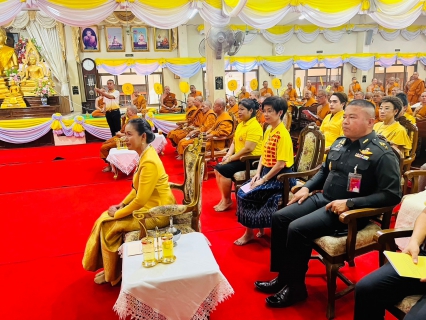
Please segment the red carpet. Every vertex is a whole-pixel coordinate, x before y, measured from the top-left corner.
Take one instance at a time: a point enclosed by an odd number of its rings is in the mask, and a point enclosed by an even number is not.
[[[93,273],[82,270],[81,261],[86,241],[95,219],[111,205],[120,202],[132,187],[129,178],[113,179],[111,174],[102,173],[103,162],[98,158],[99,147],[97,143],[79,146],[30,148],[0,151],[0,174],[3,182],[0,186],[0,202],[2,209],[2,223],[5,242],[0,259],[0,272],[3,276],[3,295],[0,319],[38,319],[42,320],[119,319],[112,309],[120,289],[106,285],[99,286],[93,283]],[[212,243],[212,250],[223,273],[235,290],[235,295],[218,306],[211,316],[211,320],[244,319],[325,319],[326,297],[325,268],[317,261],[311,261],[307,279],[309,297],[306,302],[286,309],[270,309],[265,306],[266,295],[253,290],[253,281],[274,277],[269,271],[269,229],[264,238],[242,247],[233,246],[233,241],[244,232],[235,215],[235,205],[230,211],[218,213],[211,209],[219,200],[215,181],[212,177],[203,185],[203,209],[201,218],[202,230]],[[378,267],[377,254],[373,253],[357,259],[355,268],[343,267],[343,271],[350,279],[358,279]],[[162,159],[171,181],[181,183],[183,178],[182,162],[174,159],[175,153],[169,144]],[[353,319],[353,293],[336,302],[336,319]],[[53,161],[58,156],[65,160]],[[179,202],[183,197],[176,193]],[[394,319],[388,315],[386,319]]]

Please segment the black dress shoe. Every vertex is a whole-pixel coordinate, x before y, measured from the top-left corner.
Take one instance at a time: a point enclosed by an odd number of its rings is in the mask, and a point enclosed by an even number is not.
[[[281,308],[293,305],[294,304],[306,300],[307,294],[306,288],[295,289],[290,287],[287,284],[284,288],[274,295],[266,298],[266,302],[268,306],[275,308]]]
[[[276,293],[282,289],[282,288],[286,285],[278,281],[278,277],[270,281],[257,281],[254,283],[256,288],[260,291],[264,293]]]

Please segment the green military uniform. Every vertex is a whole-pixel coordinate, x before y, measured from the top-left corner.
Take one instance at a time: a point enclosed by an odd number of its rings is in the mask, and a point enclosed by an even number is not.
[[[355,208],[381,207],[395,205],[400,202],[401,195],[400,174],[398,161],[389,144],[379,139],[373,130],[371,133],[353,142],[348,138],[340,137],[334,142],[326,159],[318,173],[303,186],[311,191],[323,189],[323,193],[315,193],[300,204],[297,202],[274,213],[272,217],[271,252],[271,271],[279,272],[278,283],[289,286],[299,296],[306,296],[305,275],[307,271],[312,248],[312,241],[323,236],[328,236],[343,232],[348,226],[339,221],[338,215],[325,209],[326,205],[334,200],[352,199]],[[350,173],[354,173],[355,169],[361,177],[355,191],[348,191],[351,179]],[[367,221],[360,221],[359,228],[363,228]]]

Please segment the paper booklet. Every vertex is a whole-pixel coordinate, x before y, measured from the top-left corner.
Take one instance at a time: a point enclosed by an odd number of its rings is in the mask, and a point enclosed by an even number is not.
[[[303,110],[302,112],[309,118],[313,118],[318,119],[318,116],[310,111],[308,110]]]
[[[250,182],[246,184],[241,187],[240,189],[245,193],[249,192],[251,189],[251,182]]]
[[[400,276],[421,279],[426,278],[426,256],[418,256],[418,264],[413,264],[412,257],[408,254],[397,252],[388,251],[384,251],[384,253],[387,258],[392,265],[395,270]]]

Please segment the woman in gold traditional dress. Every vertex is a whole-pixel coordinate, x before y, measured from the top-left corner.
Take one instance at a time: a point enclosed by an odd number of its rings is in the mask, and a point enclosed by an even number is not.
[[[125,129],[126,141],[129,150],[135,150],[140,156],[140,163],[134,175],[132,189],[128,196],[119,204],[112,206],[97,219],[87,243],[83,259],[83,268],[89,271],[96,271],[102,268],[104,269],[95,275],[95,283],[100,284],[108,282],[115,286],[121,280],[121,261],[118,255],[118,249],[121,245],[124,233],[141,229],[139,223],[134,214],[140,215],[145,213],[151,208],[163,205],[175,204],[175,200],[168,183],[168,177],[155,149],[149,145],[155,138],[148,123],[143,119],[134,119],[129,122]],[[168,225],[168,217],[157,219],[147,218],[148,229],[157,225],[161,228]]]

